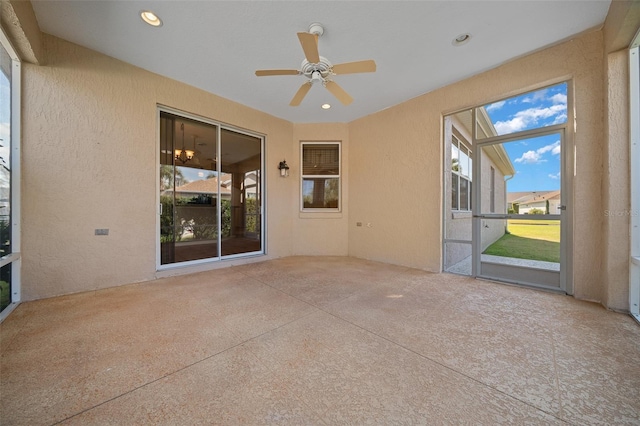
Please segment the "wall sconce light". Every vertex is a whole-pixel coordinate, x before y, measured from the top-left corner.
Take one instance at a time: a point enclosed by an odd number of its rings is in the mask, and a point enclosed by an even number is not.
[[[280,171],[280,176],[283,177],[288,177],[289,175],[289,167],[286,162],[286,160],[284,160],[280,162],[278,168]]]

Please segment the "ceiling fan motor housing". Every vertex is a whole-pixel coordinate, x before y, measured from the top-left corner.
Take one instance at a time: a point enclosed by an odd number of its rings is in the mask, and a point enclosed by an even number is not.
[[[301,66],[301,73],[308,78],[312,79],[314,72],[319,72],[323,79],[327,77],[331,74],[332,65],[330,61],[320,55],[320,61],[317,63],[311,63],[306,59],[303,60]]]

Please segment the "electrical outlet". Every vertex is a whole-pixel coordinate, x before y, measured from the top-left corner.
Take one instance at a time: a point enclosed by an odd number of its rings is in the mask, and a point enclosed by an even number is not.
[[[95,235],[98,236],[105,236],[109,235],[109,229],[95,229]]]
[[[362,222],[357,222],[356,225],[357,227],[361,227],[362,226]]]

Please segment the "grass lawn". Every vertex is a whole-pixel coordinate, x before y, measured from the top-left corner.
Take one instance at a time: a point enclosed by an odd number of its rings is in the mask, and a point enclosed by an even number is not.
[[[486,249],[483,253],[497,256],[517,258],[546,261],[551,262],[560,262],[560,222],[556,220],[537,221],[527,220],[508,220],[508,226],[509,234],[506,234]]]

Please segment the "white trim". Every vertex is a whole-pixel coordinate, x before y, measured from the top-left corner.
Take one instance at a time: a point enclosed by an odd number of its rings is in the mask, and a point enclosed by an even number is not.
[[[1,268],[7,265],[20,259],[20,253],[10,253],[10,254],[1,258],[0,259],[0,268]]]
[[[630,234],[629,291],[629,306],[630,312],[636,319],[640,320],[640,197],[638,193],[640,189],[640,164],[631,160],[640,158],[640,121],[639,117],[640,111],[640,49],[636,46],[629,50],[629,65],[630,79],[629,83],[630,97],[630,194],[631,201],[630,206]],[[635,45],[638,39],[636,37]]]
[[[212,266],[219,265],[221,261],[260,256],[266,255],[266,238],[265,219],[266,201],[265,190],[266,186],[264,169],[265,165],[265,135],[259,132],[250,131],[242,128],[227,124],[202,116],[190,113],[157,103],[156,110],[157,118],[156,129],[157,133],[156,142],[156,258],[156,273],[193,267],[210,265]],[[217,256],[209,258],[166,264],[161,264],[160,229],[161,219],[160,204],[160,149],[160,118],[162,111],[176,116],[196,121],[216,127],[216,152],[217,158],[221,158],[221,133],[223,129],[246,135],[260,140],[260,170],[261,186],[260,201],[261,221],[260,238],[261,246],[259,251],[241,253],[224,256],[222,254],[222,238],[217,238]],[[222,229],[221,223],[222,219],[221,210],[221,197],[217,197],[217,219],[218,230]],[[216,160],[216,172],[221,175],[221,162]],[[218,194],[221,182],[218,179]]]
[[[342,213],[342,186],[343,182],[342,175],[342,145],[341,141],[300,141],[300,181],[299,179],[300,189],[299,193],[300,199],[299,209],[301,213]],[[338,144],[339,165],[338,175],[304,175],[303,172],[304,167],[303,152],[304,145],[330,145],[333,144]],[[337,178],[339,183],[338,188],[338,208],[304,208],[303,185],[305,177],[310,178],[329,178],[333,179]]]
[[[21,260],[20,256],[21,246],[21,79],[21,61],[17,53],[3,29],[0,28],[0,44],[7,52],[12,60],[11,69],[11,127],[10,156],[11,178],[10,184],[11,188],[11,253],[2,260],[9,260],[1,266],[11,263],[11,304],[5,309],[0,317],[1,322],[17,305],[21,300]]]
[[[452,122],[451,127],[452,130],[450,148],[455,147],[458,152],[458,162],[459,168],[462,167],[460,160],[462,153],[461,147],[464,147],[467,151],[466,155],[468,160],[467,168],[471,163],[472,175],[466,175],[459,171],[456,171],[451,168],[451,173],[458,176],[457,195],[457,207],[455,208],[451,205],[451,212],[466,212],[471,213],[472,200],[473,168],[474,170],[473,161],[473,150],[471,147],[471,143],[461,136],[459,137],[452,133],[455,129],[459,134],[460,132]],[[466,210],[461,208],[461,179],[467,180],[468,184],[466,202],[467,206]],[[454,144],[454,140],[458,143]]]

